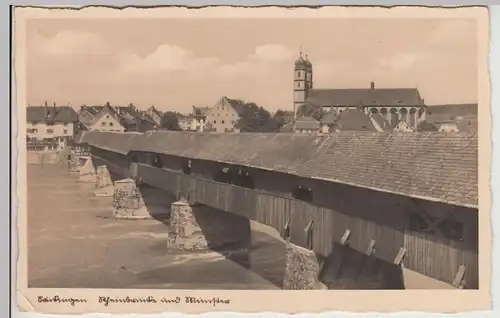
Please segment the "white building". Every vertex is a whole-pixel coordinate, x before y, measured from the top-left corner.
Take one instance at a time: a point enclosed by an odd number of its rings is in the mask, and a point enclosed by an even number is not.
[[[242,107],[236,100],[230,99],[224,96],[206,113],[206,126],[209,125],[211,130],[215,132],[238,132],[238,130],[235,126],[240,118],[239,113]]]
[[[191,128],[190,130],[195,131],[202,131],[204,127],[205,126],[207,113],[209,112],[210,108],[208,107],[193,106]]]
[[[73,108],[66,106],[61,106],[57,107],[55,104],[49,108],[46,102],[45,106],[29,106],[27,109],[27,124],[26,131],[28,147],[32,144],[37,144],[37,147],[43,146],[44,150],[55,150],[62,149],[74,135],[74,131],[77,120],[77,115]]]

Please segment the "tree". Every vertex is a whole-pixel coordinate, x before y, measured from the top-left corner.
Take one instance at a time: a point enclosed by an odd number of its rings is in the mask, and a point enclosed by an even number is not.
[[[203,126],[202,131],[207,132],[214,132],[216,131],[215,127],[213,127],[212,123],[208,122]]]
[[[423,121],[422,121],[418,124],[417,131],[438,131],[438,128],[433,124],[425,120]]]
[[[273,115],[273,119],[276,124],[278,127],[279,128],[283,127],[286,124],[290,122],[293,118],[293,111],[285,111],[280,109],[276,111],[277,112]]]
[[[326,113],[322,108],[321,106],[317,106],[306,103],[299,106],[297,110],[297,117],[312,117],[316,119],[316,120],[320,120]]]
[[[181,130],[177,116],[178,115],[174,112],[168,111],[163,114],[161,122],[161,127],[162,127],[168,130],[179,131]]]
[[[263,108],[252,102],[246,103],[240,100],[233,101],[238,111],[240,118],[235,126],[238,129],[243,132],[276,132],[279,128],[277,124],[273,119],[271,115],[268,111]]]

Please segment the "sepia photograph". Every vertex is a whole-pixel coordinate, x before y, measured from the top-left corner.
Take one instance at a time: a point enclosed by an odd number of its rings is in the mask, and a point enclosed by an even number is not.
[[[323,291],[326,305],[338,290],[365,291],[407,291],[425,292],[476,293],[479,307],[489,303],[490,211],[489,175],[490,111],[487,67],[488,13],[486,8],[346,8],[161,8],[129,8],[122,10],[95,7],[77,10],[18,8],[15,17],[18,136],[18,234],[19,238],[18,289],[33,309],[58,305],[67,310],[91,311],[85,303],[95,302],[107,307],[154,303],[164,310],[176,311],[175,303],[206,305],[207,309],[230,310],[231,292],[254,290],[255,297],[285,297],[282,290]],[[279,311],[287,300],[266,301],[266,309]],[[448,310],[465,305],[457,300],[448,302]],[[88,296],[68,296],[57,289]],[[211,296],[188,294],[209,291]]]

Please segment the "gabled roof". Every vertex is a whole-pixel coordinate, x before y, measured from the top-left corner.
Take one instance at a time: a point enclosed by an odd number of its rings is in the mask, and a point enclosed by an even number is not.
[[[231,106],[236,112],[237,114],[241,116],[244,111],[246,105],[245,102],[244,102],[240,100],[228,98],[229,97],[224,96],[223,99],[225,99]]]
[[[341,132],[325,136],[301,134],[270,134],[256,133],[222,134],[180,132],[168,131],[156,131],[137,135],[131,140],[131,134],[100,132],[86,132],[82,141],[103,149],[125,153],[129,150],[160,153],[170,155],[244,166],[290,174],[306,178],[317,179],[427,200],[475,208],[478,208],[478,135],[473,133],[455,133],[423,132],[402,133],[388,132]]]
[[[157,115],[161,117],[162,115],[162,113],[157,109],[155,109],[157,108],[153,105],[149,107],[148,110],[148,111],[150,110]]]
[[[100,112],[104,107],[105,106],[83,106],[82,109],[88,112],[93,115],[94,115]]]
[[[418,131],[427,132],[434,132],[438,131],[438,128],[433,124],[428,121],[424,120],[419,123],[417,129]]]
[[[330,125],[336,123],[338,120],[339,115],[335,109],[332,109],[327,113],[320,119],[320,123],[323,124],[328,124]]]
[[[73,108],[68,106],[55,106],[57,107],[49,106],[29,106],[26,110],[26,114],[27,122],[44,122],[48,121],[59,122],[77,122],[78,118],[77,114]],[[48,116],[45,115],[47,111]]]
[[[406,129],[412,130],[410,131],[414,131],[414,130],[408,123],[405,119],[400,119],[402,120],[399,120],[394,128],[395,129],[399,126],[405,125]]]
[[[320,127],[320,122],[314,118],[312,117],[300,117],[296,119],[295,125],[295,129],[309,129],[318,130]]]
[[[411,106],[420,105],[424,105],[419,92],[416,88],[358,88],[356,89],[314,89],[309,92],[306,101],[314,105],[321,106],[330,106],[334,105],[343,106],[372,106],[400,106],[407,105]]]
[[[205,106],[193,106],[193,112],[192,110],[193,117],[206,117],[208,113],[210,110],[210,108]]]
[[[142,134],[138,132],[109,132],[87,131],[82,131],[81,134],[77,135],[74,140],[76,143],[85,144],[96,147],[106,150],[119,153],[124,155],[128,154],[133,145],[136,138]]]
[[[355,109],[347,109],[339,114],[338,120],[335,127],[341,131],[377,131],[377,130],[371,121],[368,115],[363,112],[363,111]]]
[[[428,106],[427,110],[428,116],[439,115],[445,115],[449,117],[464,116],[473,115],[478,116],[478,103],[469,103],[467,104],[450,104],[436,105]]]
[[[142,132],[153,129],[155,127],[155,123],[153,119],[147,115],[146,115],[135,109],[128,107],[119,107],[120,112],[119,115],[122,119],[121,120],[122,124],[127,131],[137,131]]]
[[[378,126],[384,131],[389,131],[393,129],[395,127],[386,119],[385,119],[383,115],[379,113],[374,114],[370,115],[370,118],[377,123]]]

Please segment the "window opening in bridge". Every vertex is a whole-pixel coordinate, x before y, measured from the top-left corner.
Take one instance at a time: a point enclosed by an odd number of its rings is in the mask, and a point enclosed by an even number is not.
[[[192,164],[191,160],[186,160],[184,163],[183,169],[183,173],[189,175],[191,174],[192,170]]]
[[[292,192],[292,196],[296,199],[307,202],[312,202],[313,200],[313,196],[312,189],[310,188],[305,187],[301,186],[297,186]]]
[[[221,169],[214,175],[214,181],[222,183],[231,183],[230,169],[229,167],[225,167]]]
[[[155,155],[153,158],[153,162],[152,165],[157,168],[161,168],[163,167],[160,156],[159,155]]]
[[[231,174],[231,180],[234,185],[250,189],[254,189],[254,180],[250,173],[241,168],[239,168]]]
[[[440,234],[446,238],[450,240],[457,241],[463,241],[463,223],[447,218],[442,220],[436,217],[431,216],[427,216],[428,221],[424,219],[421,215],[415,214],[410,214],[410,222],[409,227],[410,231],[429,234],[434,235]]]

